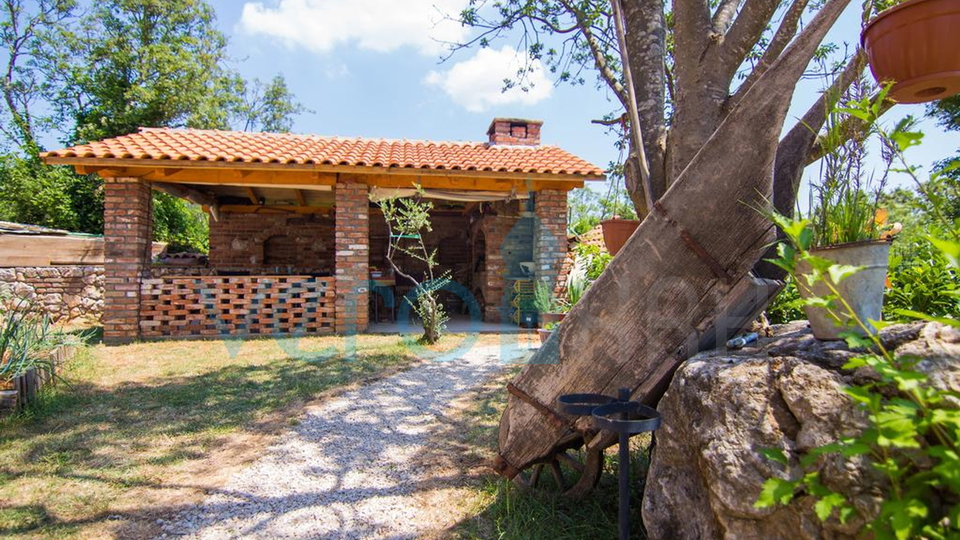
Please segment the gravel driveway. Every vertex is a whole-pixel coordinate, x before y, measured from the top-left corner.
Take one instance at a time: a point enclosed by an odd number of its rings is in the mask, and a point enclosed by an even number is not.
[[[436,525],[431,515],[436,509],[424,509],[412,495],[430,479],[431,469],[413,458],[424,452],[451,401],[502,369],[500,347],[476,347],[457,360],[442,363],[425,362],[396,375],[323,402],[307,411],[299,426],[286,433],[255,462],[235,475],[225,487],[213,493],[200,505],[164,524],[165,537],[182,537],[203,539],[256,538],[391,539],[412,538]]]

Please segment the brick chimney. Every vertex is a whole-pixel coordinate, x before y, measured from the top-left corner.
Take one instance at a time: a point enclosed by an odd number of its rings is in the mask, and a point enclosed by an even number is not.
[[[489,145],[509,145],[538,146],[540,143],[540,132],[543,122],[538,120],[533,120],[510,118],[495,118],[491,123],[487,133],[489,137]]]

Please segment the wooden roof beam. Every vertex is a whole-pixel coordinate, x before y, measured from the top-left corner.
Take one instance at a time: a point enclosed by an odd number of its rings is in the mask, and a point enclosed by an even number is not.
[[[296,196],[299,206],[303,207],[307,206],[307,203],[305,195],[303,190],[299,189],[298,188],[295,192]]]
[[[253,205],[258,206],[261,204],[256,192],[253,188],[248,186],[246,188],[246,192],[250,201]]]
[[[153,181],[151,184],[153,188],[169,194],[189,201],[209,209],[211,216],[215,221],[219,221],[220,215],[220,207],[216,197],[187,186]]]

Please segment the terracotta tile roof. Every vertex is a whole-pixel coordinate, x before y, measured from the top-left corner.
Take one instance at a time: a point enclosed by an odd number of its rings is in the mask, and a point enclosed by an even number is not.
[[[161,128],[141,128],[137,133],[45,153],[43,158],[75,158],[78,164],[84,159],[125,159],[171,161],[204,161],[261,164],[334,165],[360,167],[391,167],[442,170],[467,170],[588,176],[601,178],[603,170],[555,146],[505,146],[474,142],[444,142],[330,137],[303,135]]]

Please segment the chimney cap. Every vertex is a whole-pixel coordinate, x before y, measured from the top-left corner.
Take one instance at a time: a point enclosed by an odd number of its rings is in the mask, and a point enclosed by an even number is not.
[[[507,123],[514,124],[533,125],[542,126],[543,122],[542,120],[538,120],[506,117],[497,117],[492,120],[488,129],[487,134],[489,135],[494,132],[495,128],[498,123]]]

